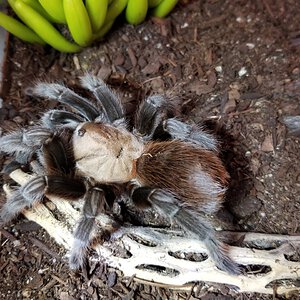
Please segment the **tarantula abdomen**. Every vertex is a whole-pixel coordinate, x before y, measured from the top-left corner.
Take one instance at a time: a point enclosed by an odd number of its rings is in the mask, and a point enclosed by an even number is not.
[[[216,155],[212,155],[211,151],[205,149],[194,147],[193,145],[177,140],[171,140],[173,141],[153,142],[146,145],[143,155],[137,161],[137,177],[143,186],[155,186],[169,190],[178,196],[183,205],[192,207],[210,213],[215,212],[219,207],[222,201],[229,177],[221,161]]]

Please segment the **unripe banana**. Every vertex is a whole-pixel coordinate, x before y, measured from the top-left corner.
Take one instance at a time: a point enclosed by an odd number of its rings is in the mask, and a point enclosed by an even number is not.
[[[155,7],[160,4],[162,0],[148,0],[148,6],[151,8]]]
[[[23,2],[31,7],[35,10],[41,15],[51,22],[56,22],[45,10],[41,5],[38,0],[23,0]]]
[[[63,0],[39,0],[39,1],[42,6],[50,16],[54,19],[56,23],[66,24],[66,20],[63,7]]]
[[[26,26],[12,17],[8,16],[0,11],[0,26],[1,26],[14,35],[23,40],[30,43],[37,43],[43,45],[47,44],[36,34],[36,33]]]
[[[109,6],[107,11],[107,15],[105,20],[105,24],[107,24],[110,22],[115,20],[122,12],[125,8],[127,4],[128,0],[113,0],[111,4]]]
[[[98,32],[103,25],[105,20],[108,6],[108,0],[86,0],[85,3],[86,8],[89,16],[92,27],[93,33]]]
[[[157,17],[163,18],[167,16],[175,6],[177,4],[178,0],[163,0],[160,4],[153,9],[152,14]]]
[[[96,33],[93,36],[93,40],[97,40],[100,39],[106,35],[113,25],[114,24],[114,20],[112,21],[111,21],[103,25],[101,29]]]
[[[52,25],[49,21],[48,21],[32,8],[24,3],[22,0],[14,0],[14,9],[17,15],[21,17],[21,20],[33,30],[36,34],[40,36],[43,40],[54,48],[62,52],[77,52],[81,50],[81,47],[66,40]]]
[[[89,17],[86,9],[84,5],[82,0],[63,0],[63,5],[67,22],[68,27],[75,42],[82,46],[87,46],[92,40],[92,29]]]
[[[8,2],[11,7],[20,20],[24,22],[25,23],[26,23],[23,18],[21,13],[20,15],[19,12],[16,8],[15,3],[16,5],[17,0],[8,0]]]
[[[129,23],[133,25],[137,25],[141,23],[145,20],[147,14],[148,6],[148,0],[128,0],[128,3],[126,9],[126,18],[128,22]]]

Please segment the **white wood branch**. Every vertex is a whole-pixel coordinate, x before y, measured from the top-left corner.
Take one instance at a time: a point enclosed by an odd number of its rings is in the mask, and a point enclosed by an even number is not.
[[[129,277],[134,276],[136,280],[153,284],[176,288],[190,288],[192,283],[199,281],[228,284],[240,292],[253,292],[273,294],[273,287],[271,283],[275,281],[276,293],[281,294],[287,294],[291,292],[300,292],[300,287],[295,284],[299,280],[300,270],[300,262],[288,260],[287,257],[300,252],[300,235],[291,236],[255,233],[236,233],[237,239],[243,238],[243,245],[260,245],[259,249],[243,247],[230,247],[229,249],[232,259],[242,265],[259,265],[269,267],[269,271],[236,276],[230,275],[217,269],[210,258],[200,262],[191,261],[185,258],[187,253],[208,253],[203,242],[186,237],[182,232],[169,231],[151,228],[130,226],[122,228],[113,235],[111,241],[94,247],[99,255],[98,261],[104,261],[110,265],[122,271],[124,275]],[[25,216],[41,225],[55,240],[69,251],[72,243],[72,232],[80,213],[66,200],[50,198],[52,202],[64,217],[64,220],[57,220],[48,205],[40,204],[32,209],[23,211]],[[24,184],[30,177],[19,169],[11,173],[11,178],[20,184]],[[118,257],[115,250],[117,246],[125,249],[132,255],[128,258]],[[171,254],[178,251],[180,258]],[[8,186],[5,191],[9,192]],[[275,248],[272,250],[266,249]]]

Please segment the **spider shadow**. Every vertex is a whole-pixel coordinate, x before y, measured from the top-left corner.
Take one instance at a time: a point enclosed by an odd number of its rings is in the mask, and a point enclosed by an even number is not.
[[[220,156],[230,176],[230,181],[223,206],[217,214],[217,215],[220,220],[233,225],[233,229],[239,229],[238,225],[244,216],[243,208],[241,205],[242,202],[249,194],[254,185],[252,172],[249,167],[249,160],[244,154],[245,152],[241,143],[237,140],[219,123],[212,121],[206,121],[202,124],[207,130],[212,132],[216,135],[220,145]]]

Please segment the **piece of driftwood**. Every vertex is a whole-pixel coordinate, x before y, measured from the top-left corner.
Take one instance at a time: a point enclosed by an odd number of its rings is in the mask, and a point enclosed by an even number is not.
[[[95,246],[97,255],[90,258],[105,262],[110,266],[117,268],[126,276],[130,277],[134,276],[137,281],[173,288],[190,289],[195,282],[201,281],[226,284],[238,292],[249,292],[286,294],[300,292],[300,282],[299,278],[300,272],[300,235],[291,236],[256,233],[222,233],[226,241],[235,240],[240,245],[229,248],[231,258],[243,266],[245,274],[237,276],[230,275],[217,269],[207,253],[205,246],[202,242],[189,238],[183,232],[155,228],[127,226],[122,228],[113,234],[110,241]],[[61,199],[50,199],[63,218],[58,220],[51,210],[49,205],[40,204],[29,210],[24,211],[25,216],[41,225],[58,243],[68,250],[72,244],[72,232],[80,213],[68,202]],[[19,169],[11,173],[11,178],[22,185],[31,177]],[[5,191],[9,193],[9,187],[5,185]],[[103,217],[98,221],[103,223]],[[102,226],[106,224],[98,224]]]

